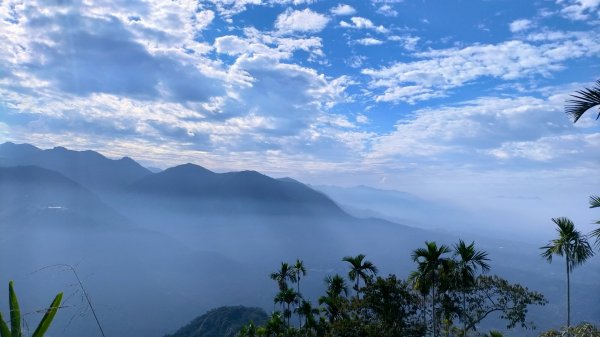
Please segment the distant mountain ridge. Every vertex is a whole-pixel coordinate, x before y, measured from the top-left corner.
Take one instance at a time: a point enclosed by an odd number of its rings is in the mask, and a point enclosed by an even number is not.
[[[74,151],[61,147],[43,150],[28,144],[16,144],[8,142],[0,145],[0,167],[10,167],[28,165],[58,172],[80,185],[100,194],[112,207],[126,206],[119,210],[126,212],[128,207],[147,208],[149,204],[161,206],[172,206],[172,210],[194,210],[200,212],[207,212],[228,214],[232,212],[264,214],[348,217],[348,215],[327,196],[291,178],[275,179],[254,171],[216,173],[197,165],[188,163],[154,173],[127,156],[118,160],[110,159],[94,151]],[[130,195],[123,199],[121,195]]]
[[[69,150],[63,147],[56,147],[52,149],[44,150],[28,144],[16,144],[7,142],[0,145],[0,166],[6,167],[11,166],[37,166],[47,169],[56,171],[85,187],[97,190],[104,190],[117,189],[152,173],[151,172],[127,156],[117,160],[110,159],[94,151],[77,151]]]
[[[343,187],[323,185],[310,186],[323,193],[338,203],[349,214],[359,218],[374,217],[398,223],[406,223],[420,227],[439,230],[472,230],[477,227],[469,220],[475,216],[462,209],[445,201],[427,200],[406,192],[392,190],[380,189],[362,185],[351,187]]]
[[[62,226],[88,226],[100,224],[106,228],[110,228],[124,224],[126,220],[102,201],[99,197],[89,190],[68,178],[57,172],[35,166],[16,166],[14,167],[0,167],[0,222],[5,223],[18,223],[22,225],[31,225],[50,224]]]
[[[147,196],[175,199],[186,199],[197,207],[201,202],[209,206],[203,211],[220,212],[230,212],[234,209],[269,214],[347,216],[328,196],[301,183],[288,179],[275,179],[254,171],[247,171],[220,173],[216,173],[197,165],[191,164],[183,164],[143,178],[134,183],[130,187],[130,191]]]

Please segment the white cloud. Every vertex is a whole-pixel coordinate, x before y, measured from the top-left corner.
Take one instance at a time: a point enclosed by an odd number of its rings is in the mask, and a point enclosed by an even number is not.
[[[230,21],[232,16],[240,13],[245,11],[250,6],[261,6],[284,5],[305,5],[314,3],[317,0],[205,0],[211,3],[216,7],[218,12],[224,17]]]
[[[335,15],[340,16],[345,16],[352,15],[356,13],[356,11],[352,6],[345,4],[338,4],[337,6],[330,9],[330,12]]]
[[[220,53],[224,53],[230,55],[239,55],[247,52],[250,46],[248,42],[243,39],[236,36],[223,36],[215,39],[215,45],[216,51]]]
[[[529,29],[533,26],[533,22],[531,20],[525,19],[521,19],[513,21],[509,25],[510,31],[514,33],[524,31]]]
[[[106,2],[93,6],[69,7],[35,6],[9,11],[8,3],[0,3],[0,15],[15,15],[18,20],[0,20],[0,67],[4,72],[0,76],[0,93],[7,116],[28,116],[26,121],[11,125],[10,136],[25,141],[44,141],[69,146],[75,140],[92,145],[95,139],[119,139],[114,141],[132,147],[136,142],[153,149],[169,143],[169,149],[179,149],[186,153],[215,152],[215,158],[225,158],[236,152],[254,152],[255,158],[269,150],[279,152],[278,158],[298,156],[295,160],[306,160],[315,165],[318,157],[322,159],[332,152],[336,156],[357,155],[351,151],[344,153],[343,149],[355,148],[365,134],[351,130],[356,127],[345,117],[329,113],[335,105],[347,99],[346,88],[354,82],[346,76],[331,78],[311,68],[292,64],[290,60],[298,50],[304,51],[303,57],[318,61],[323,57],[322,40],[317,37],[292,37],[245,27],[241,36],[229,35],[217,37],[213,45],[202,42],[202,31],[214,24],[215,13],[194,3],[151,1],[116,4]],[[310,10],[298,11],[287,10],[287,21],[282,16],[282,23],[294,23],[294,15],[300,13],[301,31],[317,30],[329,19]],[[212,50],[232,56],[235,61],[224,62],[207,53]],[[308,22],[315,16],[324,20]],[[34,19],[39,21],[37,25],[28,24]]]
[[[557,0],[556,2],[563,7],[561,11],[562,15],[572,20],[583,20],[596,19],[600,18],[600,0]]]
[[[361,45],[368,46],[376,45],[380,45],[384,43],[384,41],[375,38],[369,37],[365,38],[364,38],[356,40],[354,42]]]
[[[362,124],[368,124],[369,122],[369,121],[368,117],[362,114],[358,114],[355,119],[357,123]]]
[[[414,36],[409,35],[401,36],[394,35],[387,38],[391,41],[399,42],[402,44],[403,48],[409,51],[413,51],[416,50],[417,43],[420,41],[420,37]]]
[[[553,160],[572,160],[578,157],[583,160],[600,157],[600,133],[594,133],[590,134],[575,134],[551,136],[542,137],[533,141],[527,141],[505,142],[498,148],[487,151],[485,152],[501,160],[508,160],[518,158],[526,159],[534,161],[547,162]]]
[[[323,57],[322,46],[322,40],[318,37],[297,38],[289,37],[283,37],[269,33],[260,31],[254,28],[245,28],[244,33],[245,37],[241,37],[232,35],[222,36],[215,39],[214,45],[217,52],[232,55],[250,54],[267,55],[270,57],[280,59],[288,59],[293,56],[293,53],[298,50],[302,50],[310,54],[309,60],[313,61]]]
[[[396,160],[419,157],[423,160],[445,160],[473,164],[484,163],[488,155],[501,159],[526,156],[524,152],[528,145],[539,142],[540,146],[528,154],[532,160],[549,159],[547,139],[554,137],[569,139],[569,134],[576,134],[580,133],[563,112],[562,107],[567,94],[551,94],[542,98],[531,96],[508,98],[484,97],[450,106],[445,106],[417,110],[411,115],[397,122],[393,132],[378,137],[368,158]],[[593,136],[590,141],[589,148],[598,142],[598,136]],[[567,150],[555,154],[556,158],[569,154]],[[585,147],[588,151],[587,158],[593,158],[596,154]]]
[[[328,17],[322,14],[313,11],[307,8],[303,10],[294,10],[288,9],[277,17],[275,24],[275,28],[282,33],[287,34],[296,32],[307,33],[317,33],[324,29],[329,21]]]
[[[398,13],[392,6],[388,4],[385,4],[383,5],[377,9],[377,13],[384,15],[384,16],[395,17],[399,14]]]
[[[215,15],[213,11],[211,10],[203,10],[205,11],[200,11],[195,13],[193,19],[194,17],[195,28],[199,30],[203,30],[205,29],[211,24],[214,19]]]
[[[363,55],[354,55],[345,60],[345,63],[349,66],[353,68],[358,68],[362,67],[363,63],[367,60],[367,57]]]
[[[509,81],[525,77],[537,75],[545,76],[564,68],[563,62],[571,59],[600,54],[600,44],[596,43],[596,32],[577,32],[575,33],[563,33],[553,37],[549,34],[536,34],[528,37],[528,41],[513,40],[498,44],[476,45],[460,48],[442,49],[419,53],[412,55],[422,59],[411,62],[397,62],[388,67],[377,69],[364,69],[362,73],[371,77],[370,87],[376,90],[375,96],[377,101],[410,102],[444,95],[447,90],[462,86],[482,77],[493,77]]]
[[[374,30],[380,33],[386,33],[390,31],[388,29],[381,25],[378,26],[374,25],[372,21],[366,18],[360,17],[353,17],[349,20],[352,22],[341,21],[340,26],[345,28],[360,29],[369,29]]]

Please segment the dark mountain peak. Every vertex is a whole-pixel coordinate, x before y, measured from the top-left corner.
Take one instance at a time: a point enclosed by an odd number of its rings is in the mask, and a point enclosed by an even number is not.
[[[201,166],[191,163],[188,163],[184,164],[169,168],[157,174],[211,174],[215,174],[215,173]]]
[[[237,171],[222,173],[221,175],[225,177],[236,178],[236,179],[257,180],[267,180],[271,181],[275,179],[256,171],[252,170],[244,170],[242,171]]]
[[[0,145],[0,158],[6,154],[19,154],[17,153],[29,154],[36,153],[42,151],[40,149],[32,145],[28,144],[18,144],[11,142],[6,142]]]
[[[299,184],[303,184],[297,180],[294,179],[289,177],[282,177],[284,178],[280,178],[276,179],[282,182],[293,183]]]
[[[200,193],[209,184],[215,181],[217,174],[201,166],[189,163],[169,168],[163,171],[149,175],[132,184],[133,191],[139,192],[157,194],[161,194],[169,196],[182,195],[194,195]]]
[[[200,166],[188,163],[167,169],[159,173],[150,175],[132,184],[131,189],[141,198],[145,195],[163,200],[167,204],[174,205],[178,202],[189,211],[204,213],[210,212],[223,214],[238,213],[267,214],[344,216],[344,214],[334,202],[324,195],[299,182],[275,179],[256,171],[248,170],[244,171],[221,173],[215,173]]]
[[[110,159],[99,153],[91,150],[81,151],[70,150],[62,146],[58,146],[51,149],[43,150],[28,144],[21,144],[5,143],[0,146],[0,166],[21,166],[32,165],[56,171],[85,187],[98,190],[108,190],[121,188],[152,173],[133,160],[116,160]]]

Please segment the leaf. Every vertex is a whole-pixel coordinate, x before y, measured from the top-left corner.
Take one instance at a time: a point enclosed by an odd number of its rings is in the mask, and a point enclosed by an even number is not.
[[[55,298],[46,312],[38,326],[32,336],[33,337],[42,337],[48,329],[50,325],[60,306],[61,301],[64,293],[60,292]]]
[[[11,320],[11,337],[22,337],[21,328],[21,319],[20,310],[17,298],[14,289],[13,285],[13,281],[9,281],[9,304]]]
[[[571,96],[574,98],[567,101],[569,104],[565,108],[565,112],[571,116],[574,120],[574,123],[576,123],[586,111],[600,104],[600,80],[598,80],[595,87],[591,88],[585,88],[582,90],[576,91],[577,94]],[[599,113],[596,119],[600,118],[600,113]]]
[[[9,329],[4,319],[3,318],[1,312],[0,314],[0,337],[11,337],[11,334]]]
[[[593,208],[600,207],[600,196],[590,196],[589,205],[590,203],[590,208]]]

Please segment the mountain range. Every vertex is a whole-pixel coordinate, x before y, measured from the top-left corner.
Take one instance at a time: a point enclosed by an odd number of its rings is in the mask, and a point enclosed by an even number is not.
[[[321,186],[312,187],[290,178],[276,179],[254,171],[216,173],[195,164],[185,164],[162,170],[148,170],[130,158],[114,160],[92,151],[74,151],[59,147],[43,150],[27,144],[0,143],[0,265],[4,266],[0,284],[14,278],[21,289],[30,289],[23,297],[24,304],[34,307],[59,290],[71,294],[54,329],[64,337],[97,335],[97,329],[82,298],[82,289],[73,286],[73,275],[58,266],[66,263],[76,267],[95,303],[99,316],[111,336],[161,336],[174,331],[200,312],[223,305],[241,305],[271,307],[275,287],[267,277],[283,261],[304,260],[310,270],[303,287],[308,297],[322,292],[324,277],[333,273],[347,273],[340,257],[364,253],[379,265],[382,273],[406,274],[414,267],[410,259],[411,252],[425,241],[456,242],[459,236],[451,232],[449,218],[468,217],[463,212],[400,192],[376,190],[368,187],[344,188]],[[550,276],[540,283],[536,276],[548,272],[548,265],[540,263],[535,245],[486,237],[479,232],[477,245],[497,257],[494,269],[521,282],[530,282],[560,294],[556,289],[562,283],[562,272],[553,264]],[[572,280],[576,283],[600,276],[597,271]],[[592,296],[579,300],[592,306],[600,300]],[[592,321],[598,311],[578,313]],[[428,212],[439,214],[435,219],[422,216]]]

